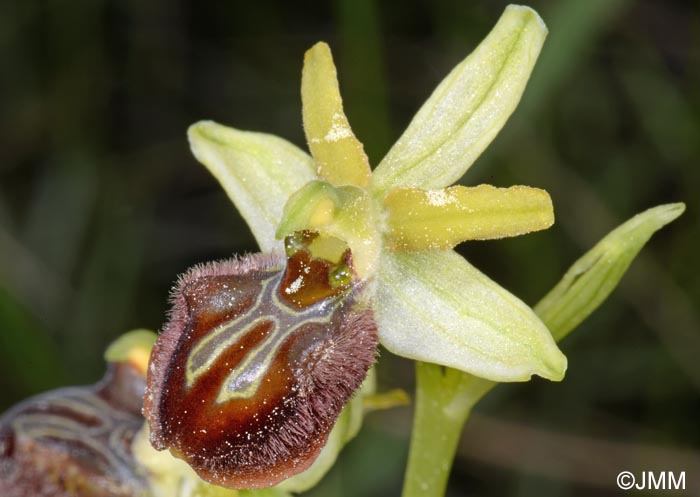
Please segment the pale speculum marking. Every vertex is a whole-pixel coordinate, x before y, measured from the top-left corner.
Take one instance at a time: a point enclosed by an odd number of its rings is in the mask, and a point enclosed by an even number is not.
[[[261,282],[261,290],[252,306],[244,313],[234,319],[219,326],[196,343],[188,357],[186,365],[186,383],[188,390],[215,364],[216,360],[232,347],[237,347],[246,336],[260,326],[267,325],[268,329],[265,338],[247,352],[237,365],[232,365],[232,370],[222,384],[216,399],[216,403],[222,403],[234,399],[244,399],[254,396],[270,367],[284,343],[304,326],[312,324],[329,325],[336,310],[341,303],[340,297],[327,298],[302,309],[297,309],[285,303],[279,297],[280,287],[284,272],[278,271]]]

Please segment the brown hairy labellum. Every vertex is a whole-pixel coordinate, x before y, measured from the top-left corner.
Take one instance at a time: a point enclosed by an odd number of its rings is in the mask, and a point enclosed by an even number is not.
[[[147,495],[147,482],[131,454],[131,441],[144,423],[140,411],[145,385],[144,377],[128,363],[112,363],[102,381],[95,385],[57,389],[26,400],[7,411],[0,419],[0,497],[138,497]]]
[[[376,356],[377,332],[371,310],[362,303],[363,284],[353,276],[350,250],[345,250],[335,262],[311,255],[316,234],[301,232],[286,240],[287,257],[260,254],[198,266],[181,277],[172,297],[173,305],[169,319],[152,352],[143,411],[151,428],[151,443],[158,449],[167,449],[184,460],[206,481],[231,488],[257,488],[271,486],[308,468],[319,454],[340,411],[364,379]]]

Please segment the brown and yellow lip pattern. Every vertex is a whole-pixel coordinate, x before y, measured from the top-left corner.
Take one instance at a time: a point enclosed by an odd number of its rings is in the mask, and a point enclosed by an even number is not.
[[[303,232],[286,239],[287,257],[259,254],[194,267],[182,276],[173,294],[171,315],[152,352],[143,411],[151,428],[151,443],[158,449],[167,449],[187,462],[205,481],[230,488],[255,488],[271,486],[309,467],[322,449],[338,415],[375,361],[378,338],[372,312],[362,301],[363,283],[353,276],[351,250],[345,250],[336,262],[314,256],[309,248],[317,234]]]

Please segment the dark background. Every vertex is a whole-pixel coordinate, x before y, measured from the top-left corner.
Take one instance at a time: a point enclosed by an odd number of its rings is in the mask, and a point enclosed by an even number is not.
[[[194,263],[256,249],[249,232],[219,186],[189,153],[185,132],[188,125],[204,117],[240,128],[276,133],[303,147],[299,85],[303,52],[318,40],[327,40],[334,49],[347,115],[375,165],[440,79],[486,35],[507,4],[497,1],[447,1],[223,2],[71,0],[1,2],[0,8],[0,410],[31,394],[62,385],[91,382],[101,376],[104,346],[124,331],[137,327],[158,328],[163,321],[169,288],[178,274]],[[547,189],[554,200],[557,224],[546,232],[504,241],[463,244],[459,249],[483,271],[533,305],[575,259],[618,223],[659,202],[686,201],[688,212],[652,240],[608,302],[562,345],[571,365],[565,382],[502,385],[481,403],[463,435],[448,495],[493,496],[618,495],[613,477],[621,470],[686,470],[687,495],[700,495],[700,355],[698,198],[700,146],[700,4],[691,1],[533,0],[551,32],[520,107],[496,140],[465,177],[464,184],[531,185]],[[312,495],[361,497],[399,494],[410,428],[410,408],[370,415],[361,436],[348,447],[337,466]],[[412,364],[384,353],[379,364],[382,387],[412,388]]]

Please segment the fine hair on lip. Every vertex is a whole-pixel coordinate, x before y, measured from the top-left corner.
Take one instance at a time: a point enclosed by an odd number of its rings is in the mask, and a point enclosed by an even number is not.
[[[204,480],[231,488],[254,488],[271,486],[308,468],[318,455],[343,407],[363,381],[369,368],[376,360],[378,337],[372,311],[362,303],[363,284],[357,281],[340,288],[332,288],[327,281],[331,263],[309,259],[309,252],[302,250],[287,260],[281,256],[257,254],[196,266],[180,277],[171,297],[172,307],[169,318],[153,350],[148,375],[144,412],[151,429],[151,441],[157,449],[166,449],[188,462]],[[322,274],[309,276],[305,290],[307,301],[292,301],[285,291],[286,281],[296,281],[296,270],[308,275],[307,266]]]

